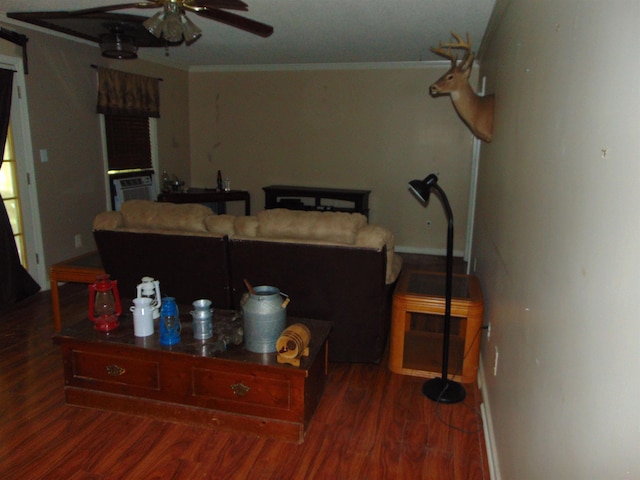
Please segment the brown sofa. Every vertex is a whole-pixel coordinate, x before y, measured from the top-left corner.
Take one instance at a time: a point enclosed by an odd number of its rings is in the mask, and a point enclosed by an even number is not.
[[[240,308],[240,299],[246,291],[245,278],[255,285],[274,285],[292,298],[287,310],[289,315],[332,321],[333,327],[329,342],[330,360],[338,362],[379,362],[384,352],[389,328],[392,289],[402,266],[401,258],[394,253],[393,235],[387,228],[368,224],[364,215],[335,212],[305,212],[281,209],[265,210],[254,216],[238,217],[214,214],[208,207],[195,204],[174,204],[135,200],[124,203],[120,212],[102,212],[94,220],[94,237],[106,271],[118,282],[122,297],[132,297],[142,276],[148,275],[160,280],[162,294],[176,297],[178,303],[189,304],[196,298],[210,298],[217,308]]]

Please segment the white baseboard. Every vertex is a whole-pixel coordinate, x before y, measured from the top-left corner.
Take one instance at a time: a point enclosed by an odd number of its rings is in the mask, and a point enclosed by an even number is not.
[[[482,403],[480,406],[481,416],[483,424],[483,428],[488,460],[490,480],[501,480],[495,440],[490,405],[487,394],[487,385],[485,379],[485,373],[483,365],[482,358],[480,358],[478,376],[478,383],[482,396]]]
[[[406,246],[400,246],[396,245],[394,248],[395,252],[401,254],[401,253],[416,254],[431,255],[442,256],[446,256],[447,252],[446,249],[422,248]],[[464,251],[454,250],[452,255],[455,257],[464,257]]]

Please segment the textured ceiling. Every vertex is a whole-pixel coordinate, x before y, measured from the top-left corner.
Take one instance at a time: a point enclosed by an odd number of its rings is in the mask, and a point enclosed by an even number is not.
[[[140,58],[171,64],[182,68],[216,66],[330,64],[340,63],[411,62],[443,60],[429,51],[430,46],[449,39],[452,30],[462,34],[469,33],[475,50],[480,46],[495,0],[246,0],[250,10],[239,14],[274,27],[273,35],[265,39],[191,13],[186,15],[203,30],[202,37],[190,46],[182,45],[170,48],[168,58],[164,48],[144,47],[138,51]],[[1,23],[27,25],[5,17],[6,12],[63,11],[126,3],[126,0],[0,0]],[[159,10],[155,9],[123,9],[111,13],[149,17]]]

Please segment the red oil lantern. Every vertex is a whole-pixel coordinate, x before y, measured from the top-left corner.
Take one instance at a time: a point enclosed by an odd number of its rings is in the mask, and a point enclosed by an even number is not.
[[[122,312],[120,298],[116,280],[110,280],[108,273],[97,277],[95,283],[89,285],[90,296],[89,305],[89,317],[91,321],[95,323],[94,328],[99,331],[106,332],[113,330],[119,325],[118,318]]]

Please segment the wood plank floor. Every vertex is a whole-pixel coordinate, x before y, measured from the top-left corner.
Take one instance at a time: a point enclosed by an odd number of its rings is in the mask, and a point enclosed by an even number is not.
[[[422,379],[389,373],[386,365],[332,364],[327,387],[302,445],[265,438],[70,406],[64,404],[62,363],[58,347],[51,342],[53,331],[49,292],[43,292],[0,313],[0,479],[279,479],[446,479],[489,480],[489,474],[479,409],[480,393],[476,385],[467,385],[467,398],[463,404],[439,405],[421,396]],[[62,319],[86,316],[88,296],[85,285],[68,284],[61,287]]]

